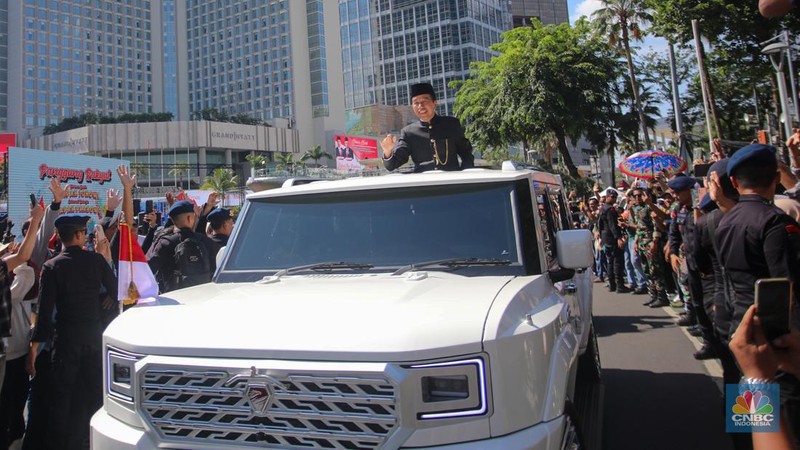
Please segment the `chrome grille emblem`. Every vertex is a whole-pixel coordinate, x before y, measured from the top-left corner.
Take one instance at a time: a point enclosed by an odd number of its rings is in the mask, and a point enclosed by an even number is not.
[[[277,380],[267,375],[259,374],[254,365],[249,375],[241,374],[234,375],[225,383],[226,387],[238,388],[242,390],[243,395],[246,399],[252,413],[257,416],[266,416],[273,402],[276,389],[281,390],[285,387]]]

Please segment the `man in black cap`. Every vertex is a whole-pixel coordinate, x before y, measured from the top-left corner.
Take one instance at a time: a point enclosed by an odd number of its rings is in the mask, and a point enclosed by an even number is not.
[[[464,130],[457,118],[446,116],[436,115],[436,96],[432,85],[427,82],[411,85],[411,96],[412,108],[419,121],[402,128],[399,139],[390,133],[381,142],[384,166],[387,170],[392,171],[406,163],[410,157],[414,164],[414,172],[422,172],[430,170],[459,170],[475,166],[471,144],[464,134]]]
[[[696,258],[698,254],[695,219],[695,209],[693,203],[692,190],[697,182],[694,178],[681,175],[674,178],[668,182],[668,187],[673,191],[680,206],[676,219],[671,224],[669,233],[670,247],[670,261],[676,273],[682,273],[685,265],[686,280],[688,285],[690,301],[687,305],[687,316],[690,321],[693,316],[697,322],[697,330],[704,340],[704,346],[692,355],[699,360],[715,358],[717,354],[713,344],[715,340],[713,325],[704,307],[704,292],[713,293],[713,274],[704,275],[699,269]]]
[[[117,298],[117,281],[111,266],[110,250],[106,238],[98,239],[97,253],[87,251],[82,248],[86,241],[89,217],[67,213],[56,220],[55,225],[64,247],[63,252],[45,263],[41,275],[38,319],[32,339],[31,352],[35,353],[39,343],[52,341],[53,362],[51,368],[51,379],[46,443],[45,449],[80,449],[88,437],[89,421],[92,413],[102,406],[102,339],[103,325],[101,315],[100,287],[104,287],[113,300]]]
[[[207,220],[211,226],[212,232],[211,240],[217,244],[217,250],[227,245],[228,239],[233,229],[234,222],[230,210],[223,208],[216,208],[207,215]]]
[[[740,149],[728,159],[727,173],[739,194],[739,200],[721,220],[716,234],[716,238],[722,264],[733,289],[731,333],[736,328],[747,310],[754,302],[754,284],[758,278],[788,277],[795,281],[797,271],[795,253],[799,248],[795,246],[800,237],[796,222],[773,204],[778,178],[776,151],[771,145],[752,144]]]
[[[727,173],[739,194],[739,201],[721,219],[716,234],[716,242],[721,264],[724,270],[726,284],[730,287],[732,308],[729,336],[732,336],[747,311],[755,302],[755,283],[760,278],[789,278],[796,286],[799,267],[797,259],[800,248],[800,227],[797,222],[773,204],[779,177],[776,149],[772,146],[760,144],[751,144],[740,149],[728,159]],[[800,429],[800,384],[796,378],[784,373],[777,379],[781,388],[780,398],[782,407],[793,429]],[[792,323],[796,328],[800,323],[798,319],[797,289],[795,289]]]
[[[192,203],[184,200],[174,203],[168,214],[174,225],[174,232],[160,237],[151,249],[149,265],[159,284],[161,293],[210,282],[216,267],[215,260],[216,256],[215,252],[216,244],[205,235],[194,231],[198,218]]]

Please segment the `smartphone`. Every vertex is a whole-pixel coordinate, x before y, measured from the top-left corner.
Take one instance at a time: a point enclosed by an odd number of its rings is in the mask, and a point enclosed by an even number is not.
[[[153,209],[153,201],[151,200],[146,200],[145,203],[145,207],[144,212],[147,213],[151,213]]]
[[[695,177],[705,177],[708,173],[711,164],[698,164],[694,166],[693,173]]]
[[[776,338],[789,333],[791,324],[790,325],[793,294],[793,286],[791,281],[787,278],[769,278],[767,279],[757,279],[755,286],[755,303],[762,328],[766,337],[770,342]]]
[[[30,203],[32,207],[36,205],[37,204],[37,200],[35,194],[31,193],[29,194],[30,202]]]

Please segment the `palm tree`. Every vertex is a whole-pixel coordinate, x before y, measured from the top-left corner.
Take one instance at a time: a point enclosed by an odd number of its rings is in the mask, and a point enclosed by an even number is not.
[[[175,162],[171,167],[167,175],[173,176],[177,176],[179,183],[182,187],[182,176],[185,172],[187,175],[190,173],[191,167],[187,162]]]
[[[210,190],[217,193],[220,198],[221,198],[222,206],[225,206],[225,194],[238,187],[238,182],[237,177],[232,169],[224,167],[220,167],[213,170],[212,174],[206,178],[205,182],[202,184],[201,189]]]
[[[607,37],[609,43],[624,52],[627,62],[628,70],[635,107],[639,117],[640,126],[644,135],[646,149],[651,148],[647,125],[639,96],[638,86],[635,75],[630,44],[630,40],[642,41],[643,35],[641,27],[650,23],[652,19],[643,0],[601,0],[603,7],[592,13],[592,19],[601,34]]]
[[[275,155],[276,169],[280,170],[284,170],[293,171],[296,165],[303,163],[300,161],[294,161],[294,153],[276,153]]]
[[[301,158],[301,161],[314,160],[314,162],[318,167],[320,166],[319,161],[321,159],[332,159],[332,156],[328,153],[323,151],[320,145],[315,146],[315,147],[308,149],[305,153]]]
[[[251,169],[251,177],[255,177],[255,170],[259,168],[263,168],[267,162],[267,158],[263,154],[252,152],[244,157],[249,164]]]

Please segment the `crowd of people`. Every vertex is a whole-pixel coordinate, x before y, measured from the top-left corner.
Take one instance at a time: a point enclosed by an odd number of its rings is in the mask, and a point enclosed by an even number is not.
[[[123,185],[122,193],[108,190],[105,216],[90,230],[90,217],[76,214],[60,214],[61,201],[68,195],[68,187],[50,179],[51,203],[45,208],[32,202],[29,217],[21,227],[23,238],[20,244],[5,244],[0,262],[0,334],[3,338],[0,351],[0,450],[23,438],[22,449],[86,449],[91,415],[102,406],[102,334],[106,326],[121,312],[122,304],[118,299],[119,240],[125,226],[136,230],[161,293],[209,282],[215,269],[217,252],[225,245],[233,227],[231,210],[216,207],[217,195],[212,193],[202,207],[185,200],[177,201],[169,193],[166,199],[170,206],[166,223],[159,225],[156,211],[134,214],[132,192],[137,179],[123,165],[116,171]]]
[[[610,291],[619,293],[650,294],[644,305],[656,308],[669,306],[682,309],[677,324],[688,327],[691,334],[702,338],[703,346],[692,356],[700,360],[719,358],[725,383],[779,383],[784,430],[800,431],[800,311],[797,290],[787,287],[782,295],[789,297],[784,313],[788,334],[766,340],[757,311],[756,283],[764,279],[788,279],[786,286],[796,283],[800,268],[800,237],[798,192],[800,169],[800,131],[788,140],[792,168],[781,162],[778,151],[770,145],[753,144],[737,149],[724,150],[717,140],[707,173],[700,177],[661,173],[650,179],[637,179],[628,187],[600,189],[596,184],[593,196],[579,202],[573,195],[571,207],[575,224],[594,232],[596,258],[593,270],[595,283],[605,282]],[[753,448],[750,435],[731,434],[736,448]],[[762,298],[762,302],[780,301],[776,298]]]

